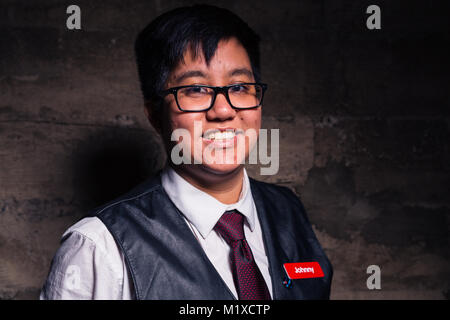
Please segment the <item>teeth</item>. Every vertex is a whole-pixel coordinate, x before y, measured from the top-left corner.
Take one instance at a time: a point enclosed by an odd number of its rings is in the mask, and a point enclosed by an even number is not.
[[[215,132],[210,132],[205,134],[204,137],[204,138],[212,140],[213,139],[215,140],[230,139],[234,138],[235,134],[235,132],[231,131],[225,131],[223,132],[217,131]]]
[[[235,133],[231,131],[227,131],[226,133],[225,131],[225,135],[226,139],[230,139],[234,138],[235,134]]]

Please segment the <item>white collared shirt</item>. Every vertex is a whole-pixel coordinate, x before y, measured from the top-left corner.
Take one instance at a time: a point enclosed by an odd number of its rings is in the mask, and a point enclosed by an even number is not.
[[[237,294],[233,279],[230,262],[230,247],[216,231],[212,230],[225,211],[236,209],[245,217],[244,230],[246,239],[252,251],[255,261],[263,276],[272,297],[272,284],[268,269],[268,260],[266,255],[263,241],[261,228],[251,192],[248,176],[244,168],[243,185],[239,199],[237,203],[228,205],[220,202],[213,197],[193,186],[170,168],[164,171],[161,177],[163,186],[170,198],[182,213],[187,221],[206,254],[224,281],[237,298]]]
[[[53,259],[49,274],[40,294],[40,299],[134,299],[134,293],[131,278],[125,262],[124,256],[111,234],[101,220],[96,217],[88,217],[81,220],[69,228],[62,236],[64,240]],[[272,284],[268,269],[268,261],[264,247],[261,228],[251,192],[248,176],[244,168],[243,186],[238,202],[230,205],[224,204],[202,191],[194,187],[179,175],[171,167],[166,167],[161,174],[162,186],[176,207],[183,213],[185,220],[213,265],[232,293],[237,297],[237,293],[233,280],[230,262],[230,246],[212,229],[225,211],[235,209],[242,213],[245,217],[244,232],[256,262],[265,280],[270,293],[272,296]]]

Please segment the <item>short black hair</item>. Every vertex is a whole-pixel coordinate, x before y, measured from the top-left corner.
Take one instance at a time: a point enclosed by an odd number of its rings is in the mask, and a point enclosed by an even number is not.
[[[195,5],[175,9],[160,15],[138,34],[135,44],[136,59],[142,92],[145,100],[157,105],[162,101],[158,93],[163,90],[170,73],[183,58],[186,49],[192,49],[194,54],[201,48],[207,65],[216,51],[219,41],[236,37],[246,50],[249,57],[253,73],[256,81],[260,81],[260,67],[259,36],[237,15],[226,9],[208,5]]]

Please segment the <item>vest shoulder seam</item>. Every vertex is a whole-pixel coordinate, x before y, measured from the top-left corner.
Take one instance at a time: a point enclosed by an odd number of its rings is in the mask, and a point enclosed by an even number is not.
[[[149,193],[153,192],[154,191],[160,187],[159,185],[156,185],[144,192],[142,192],[136,195],[122,199],[119,199],[106,206],[95,212],[95,215],[99,215],[100,214],[106,210],[112,207],[121,203],[134,200],[141,197],[145,196]]]

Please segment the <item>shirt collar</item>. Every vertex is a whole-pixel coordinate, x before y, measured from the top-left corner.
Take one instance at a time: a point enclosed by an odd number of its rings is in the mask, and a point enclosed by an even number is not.
[[[224,204],[208,194],[192,185],[183,178],[170,166],[166,166],[161,174],[162,185],[169,197],[175,205],[183,214],[190,223],[192,223],[202,236],[203,238],[207,237],[225,211],[236,209],[245,217],[251,231],[253,231],[255,226],[255,209],[253,199],[250,188],[249,179],[244,167],[243,185],[238,202],[231,204]]]

